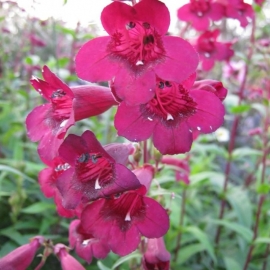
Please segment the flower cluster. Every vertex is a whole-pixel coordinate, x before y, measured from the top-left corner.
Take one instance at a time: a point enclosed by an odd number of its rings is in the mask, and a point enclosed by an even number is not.
[[[179,37],[167,35],[170,19],[170,14],[165,4],[157,0],[142,0],[132,6],[119,1],[114,1],[103,9],[101,16],[102,25],[109,35],[92,39],[82,46],[75,59],[78,78],[94,83],[108,81],[110,87],[89,84],[70,88],[45,65],[42,71],[44,80],[33,77],[30,82],[47,102],[35,108],[27,117],[26,124],[29,138],[33,141],[39,141],[38,154],[47,167],[39,173],[39,183],[42,191],[46,197],[53,198],[59,215],[66,217],[77,217],[71,223],[69,229],[69,244],[81,258],[90,263],[93,257],[104,259],[110,251],[122,256],[126,255],[137,249],[143,237],[147,238],[147,248],[142,261],[144,269],[169,269],[170,254],[166,251],[163,238],[169,228],[169,215],[160,203],[147,195],[155,172],[153,165],[135,163],[129,158],[136,150],[132,143],[113,143],[102,147],[92,130],[87,130],[80,136],[68,133],[68,129],[78,121],[90,117],[102,114],[113,106],[118,106],[114,122],[117,133],[132,142],[139,142],[151,139],[157,150],[163,155],[184,153],[190,151],[194,139],[201,133],[211,133],[222,125],[225,112],[222,102],[226,96],[228,90],[220,82],[212,80],[196,80],[196,71],[200,57],[206,56],[204,67],[213,67],[214,59],[227,60],[232,54],[229,45],[222,45],[215,41],[219,31],[207,31],[199,39],[195,48],[187,41]],[[210,20],[219,20],[222,16],[223,5],[210,1],[192,1],[179,10],[179,16],[185,19],[185,12],[195,19],[194,26],[201,30],[207,30]],[[164,165],[171,164],[177,167],[176,179],[189,183],[189,167],[187,163],[164,157],[161,161]],[[68,262],[76,268],[77,261],[70,257],[65,246],[59,244],[54,247],[54,253],[60,258],[63,269],[68,269]],[[145,164],[149,161],[145,152]]]

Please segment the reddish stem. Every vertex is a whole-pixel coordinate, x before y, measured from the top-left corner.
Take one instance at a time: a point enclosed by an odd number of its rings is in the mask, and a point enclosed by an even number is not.
[[[238,123],[239,125],[240,116],[236,116],[233,123],[230,135],[231,140],[230,138],[228,153],[228,158],[225,170],[225,177],[222,194],[223,194],[223,198],[222,198],[220,206],[219,219],[222,220],[224,216],[225,209],[226,203],[226,194],[228,186],[230,173],[231,171],[232,153],[235,146],[235,140],[237,131]],[[249,51],[247,57],[247,63],[245,66],[245,73],[238,92],[239,99],[238,101],[238,105],[241,105],[242,102],[244,97],[243,95],[247,79],[247,77],[249,69],[249,64],[253,54],[253,50],[255,38],[255,18],[252,23],[252,30],[250,38],[251,46],[249,47]],[[216,233],[215,240],[216,247],[218,247],[219,242],[222,228],[223,227],[219,226]]]

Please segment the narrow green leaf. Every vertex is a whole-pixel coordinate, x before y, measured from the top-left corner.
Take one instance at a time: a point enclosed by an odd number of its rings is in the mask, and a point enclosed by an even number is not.
[[[177,264],[182,264],[186,262],[190,257],[199,252],[201,252],[205,250],[205,248],[203,244],[199,243],[200,244],[196,243],[198,244],[192,244],[181,248],[178,256],[176,260],[177,260]]]
[[[190,233],[199,240],[204,247],[205,249],[209,254],[214,262],[216,263],[217,260],[215,254],[214,255],[214,250],[213,246],[210,241],[206,233],[205,233],[200,229],[196,227],[192,226],[185,228],[185,231]]]
[[[254,244],[263,244],[261,243],[266,244],[270,244],[270,238],[264,237],[259,237],[255,239]]]
[[[239,158],[247,156],[249,157],[250,156],[261,156],[262,154],[262,152],[248,147],[240,147],[242,148],[238,148],[233,151],[232,155],[233,159]]]
[[[106,266],[100,261],[98,261],[97,263],[97,267],[98,266],[100,270],[112,270]]]
[[[233,188],[229,193],[227,197],[239,221],[240,225],[243,225],[244,227],[251,228],[252,222],[252,206],[247,192],[241,188]]]
[[[209,222],[219,225],[225,226],[225,227],[234,231],[243,237],[247,242],[251,242],[253,235],[253,233],[249,228],[245,227],[244,226],[234,222],[230,222],[225,220],[209,220]]]
[[[116,268],[123,263],[132,259],[137,258],[141,258],[142,256],[139,252],[135,252],[133,253],[132,253],[126,256],[122,257],[115,262],[111,269],[112,269],[112,270]]]
[[[36,203],[35,203],[21,210],[21,212],[31,214],[35,214],[40,213],[46,210],[53,209],[55,209],[55,205],[51,203],[43,202],[38,202]]]
[[[4,165],[0,165],[0,171],[7,171],[18,175],[24,178],[30,182],[35,183],[37,182],[32,178],[28,176],[27,175],[20,172],[20,171],[9,166]]]
[[[241,267],[238,263],[238,262],[233,259],[229,257],[224,257],[224,262],[227,270],[239,270],[243,269]]]
[[[229,111],[234,114],[241,114],[241,113],[249,111],[251,109],[251,105],[247,104],[240,104],[242,105],[233,106],[229,108]]]

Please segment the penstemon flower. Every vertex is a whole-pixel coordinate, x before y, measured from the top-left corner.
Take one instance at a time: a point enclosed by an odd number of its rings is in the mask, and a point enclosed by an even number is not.
[[[157,0],[143,0],[132,7],[122,2],[114,2],[104,8],[101,15],[101,19],[103,26],[110,36],[99,37],[89,41],[81,48],[76,57],[76,68],[78,76],[82,79],[94,82],[112,80],[114,84],[115,90],[120,98],[133,105],[147,102],[154,96],[155,80],[156,76],[163,78],[170,81],[175,81],[179,83],[195,72],[198,62],[197,54],[188,42],[178,37],[166,36],[170,21],[170,15],[166,5]]]
[[[80,220],[73,220],[70,225],[69,228],[69,243],[72,248],[75,248],[75,250],[79,257],[80,257],[86,261],[90,264],[92,260],[93,257],[100,259],[104,259],[108,254],[110,251],[106,241],[103,241],[99,239],[93,237],[92,235],[85,232],[80,224]]]
[[[221,61],[228,60],[234,55],[234,51],[231,49],[232,43],[230,42],[221,42],[217,41],[217,39],[220,33],[220,29],[215,29],[212,31],[206,31],[201,34],[197,39],[192,41],[192,43],[196,49],[199,54],[201,62],[202,62],[202,69],[206,71],[210,70],[214,67],[215,61]]]
[[[162,238],[147,239],[147,249],[145,253],[144,254],[142,262],[143,264],[143,269],[146,270],[160,269],[165,270],[169,270],[170,268],[170,254],[166,249],[163,238],[161,237]]]
[[[148,139],[152,136],[154,146],[163,154],[173,154],[184,153],[190,150],[193,138],[192,131],[198,131],[204,133],[210,133],[214,131],[222,125],[225,112],[224,107],[216,93],[221,93],[218,91],[214,92],[214,86],[206,90],[192,87],[192,80],[186,81],[186,84],[182,85],[174,82],[165,81],[161,79],[157,78],[154,98],[147,103],[136,106],[129,106],[123,101],[119,106],[115,118],[115,126],[120,136],[123,136],[132,141],[140,141]]]
[[[59,176],[56,181],[56,184],[63,198],[62,202],[64,207],[68,209],[74,209],[78,206],[80,202],[86,203],[92,200],[109,196],[113,194],[140,187],[140,183],[136,176],[127,168],[120,163],[117,163],[114,158],[107,153],[97,140],[94,134],[90,131],[85,131],[81,137],[72,134],[68,135],[59,149],[60,156],[70,167]]]
[[[58,155],[58,149],[68,129],[78,121],[91,116],[98,115],[109,109],[112,106],[117,104],[113,97],[109,88],[95,85],[90,85],[74,87],[69,87],[54,74],[50,70],[47,66],[44,66],[42,73],[45,80],[43,80],[36,78],[31,79],[31,83],[33,86],[49,103],[38,106],[30,112],[26,119],[27,134],[32,141],[40,141],[38,148],[38,153],[43,161],[50,161]]]
[[[183,21],[190,22],[195,29],[201,31],[208,30],[210,23],[211,20],[216,21],[220,20],[224,15],[225,9],[223,5],[217,2],[213,2],[212,0],[189,0],[191,1],[187,4],[183,5],[182,7],[178,9],[177,14],[179,19]]]
[[[163,236],[167,231],[169,227],[169,218],[166,211],[159,203],[152,199],[145,196],[147,189],[143,186],[136,190],[128,191],[121,194],[116,194],[107,199],[101,199],[93,202],[85,207],[81,216],[81,225],[85,232],[92,235],[96,238],[106,241],[111,250],[118,255],[123,256],[128,254],[136,249],[140,242],[140,236],[142,235],[148,238],[155,238]]]
[[[21,246],[0,259],[0,269],[7,270],[24,270],[28,268],[34,258],[35,255],[37,251],[41,246],[44,242],[44,238],[41,236],[34,236],[30,241],[30,243]]]

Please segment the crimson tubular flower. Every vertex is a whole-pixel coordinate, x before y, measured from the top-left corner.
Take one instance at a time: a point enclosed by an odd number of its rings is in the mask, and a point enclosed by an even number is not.
[[[0,269],[3,270],[24,270],[28,268],[34,258],[35,254],[40,246],[43,244],[44,240],[45,239],[41,236],[34,236],[30,241],[30,243],[24,245],[14,250],[2,258],[0,260]]]
[[[247,18],[253,19],[254,17],[254,11],[252,7],[252,5],[246,3],[242,0],[229,0],[226,5],[226,9],[225,14],[226,12],[226,17],[231,18],[237,19],[242,27],[246,27],[248,24],[249,23]]]
[[[95,82],[112,80],[118,96],[128,103],[133,105],[147,102],[154,96],[155,80],[156,75],[165,79],[175,81],[179,83],[195,72],[198,62],[197,54],[191,45],[186,41],[178,37],[166,36],[170,21],[170,14],[165,4],[157,0],[142,0],[133,7],[121,2],[114,2],[103,9],[101,16],[101,20],[104,28],[110,36],[99,37],[89,41],[81,48],[76,57],[76,68],[78,76],[82,79]]]
[[[135,189],[141,186],[140,182],[132,172],[123,165],[116,162],[114,158],[107,153],[96,139],[94,134],[90,131],[85,131],[81,137],[72,134],[68,135],[60,147],[59,150],[60,157],[71,167],[65,171],[56,179],[56,184],[63,198],[63,206],[68,209],[75,209],[80,202],[86,203],[90,200],[94,200],[103,197],[107,197],[113,194],[123,192],[131,189]]]
[[[180,8],[178,10],[177,14],[179,19],[184,21],[191,22],[193,27],[197,30],[201,31],[206,30],[209,28],[210,20],[217,21],[221,19],[223,17],[224,13],[224,6],[219,3],[215,2],[211,0],[190,0],[190,3],[186,4]]]
[[[169,219],[166,210],[158,203],[152,199],[144,196],[146,192],[145,186],[143,186],[136,190],[126,192],[122,194],[116,194],[107,199],[100,199],[86,206],[81,215],[81,225],[85,232],[92,235],[97,238],[107,242],[108,245],[113,252],[121,256],[124,256],[135,250],[138,246],[140,242],[140,236],[142,235],[148,238],[155,238],[163,236],[167,231],[169,227]]]
[[[58,257],[60,261],[62,270],[85,270],[85,268],[73,257],[68,253],[68,249],[65,245],[61,244],[57,244],[54,248],[54,252]]]
[[[110,251],[106,241],[102,241],[99,239],[95,238],[90,234],[88,234],[85,232],[80,224],[80,220],[73,220],[70,225],[69,228],[69,243],[72,248],[75,248],[75,250],[79,257],[80,257],[86,261],[90,264],[93,256],[99,259],[103,259],[107,256]]]
[[[92,85],[79,86],[70,88],[53,73],[50,70],[47,66],[44,66],[42,73],[45,80],[43,80],[36,78],[31,79],[31,83],[33,86],[49,103],[44,104],[37,107],[30,112],[26,119],[27,134],[32,141],[40,141],[38,148],[38,153],[43,161],[50,161],[58,155],[58,149],[67,131],[75,122],[88,117],[98,115],[109,109],[112,106],[117,104],[113,97],[109,88]]]
[[[215,61],[219,61],[228,60],[233,56],[234,52],[231,48],[232,44],[231,42],[225,42],[227,43],[217,41],[217,38],[220,33],[220,29],[216,29],[212,31],[206,31],[200,35],[196,41],[193,41],[195,49],[196,49],[200,56],[200,59],[202,63],[202,69],[208,71],[212,69],[215,63]]]
[[[123,102],[119,106],[115,118],[115,126],[118,131],[118,134],[132,141],[141,141],[153,136],[153,145],[163,154],[176,154],[186,152],[190,150],[193,138],[191,132],[196,131],[204,133],[210,133],[214,131],[222,125],[225,112],[224,107],[219,98],[220,90],[214,91],[215,87],[210,87],[206,90],[192,87],[193,82],[190,80],[183,85],[173,82],[165,81],[161,79],[157,78],[154,98],[145,104],[134,106],[129,106]]]
[[[152,270],[156,269],[161,270],[169,270],[170,268],[170,254],[166,249],[163,238],[161,237],[162,238],[148,239],[147,240],[147,249],[144,255],[143,260],[143,269],[146,270]]]

